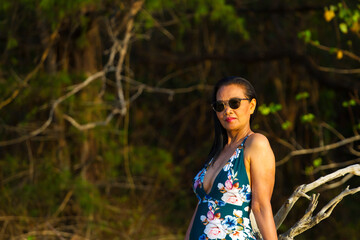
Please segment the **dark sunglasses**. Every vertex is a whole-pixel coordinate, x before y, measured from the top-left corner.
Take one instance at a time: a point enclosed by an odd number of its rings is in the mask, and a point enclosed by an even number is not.
[[[225,105],[227,105],[232,109],[236,109],[240,107],[240,104],[242,100],[252,100],[248,98],[232,98],[227,101],[217,101],[211,104],[212,107],[214,111],[218,112],[222,112],[225,108]]]

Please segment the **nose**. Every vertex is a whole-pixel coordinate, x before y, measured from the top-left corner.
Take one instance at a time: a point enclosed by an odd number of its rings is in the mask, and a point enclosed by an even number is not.
[[[227,113],[231,111],[232,110],[228,103],[227,103],[225,104],[224,105],[224,113]]]

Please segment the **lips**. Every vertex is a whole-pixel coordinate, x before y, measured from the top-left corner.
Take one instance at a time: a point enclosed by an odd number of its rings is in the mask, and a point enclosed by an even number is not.
[[[228,117],[224,120],[229,123],[235,120],[237,118],[230,117]]]

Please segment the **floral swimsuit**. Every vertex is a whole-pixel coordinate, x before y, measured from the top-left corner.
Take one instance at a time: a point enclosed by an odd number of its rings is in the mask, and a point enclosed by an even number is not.
[[[251,199],[251,191],[244,163],[244,155],[243,147],[248,135],[227,162],[223,168],[216,177],[208,195],[203,188],[203,180],[206,172],[212,160],[194,177],[193,188],[195,193],[199,199],[198,208],[195,216],[190,235],[190,240],[220,239],[243,240],[252,240],[256,239],[250,224],[249,214]]]

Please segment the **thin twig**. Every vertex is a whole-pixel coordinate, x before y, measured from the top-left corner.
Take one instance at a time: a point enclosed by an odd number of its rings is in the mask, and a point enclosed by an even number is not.
[[[40,70],[48,56],[48,55],[53,44],[58,35],[58,29],[60,25],[61,24],[59,24],[55,31],[51,34],[49,44],[43,53],[41,57],[40,61],[37,65],[25,78],[21,83],[21,84],[20,88],[16,89],[11,95],[11,96],[1,102],[0,103],[0,110],[7,105],[13,101],[18,95],[23,87],[27,86],[28,83],[33,76]]]
[[[317,153],[326,151],[334,149],[356,141],[360,140],[360,135],[357,135],[352,137],[344,139],[338,142],[315,148],[309,149],[296,150],[291,152],[285,157],[281,160],[276,162],[276,166],[279,166],[285,163],[291,159],[292,157],[302,155]]]
[[[46,122],[40,127],[34,130],[27,135],[22,136],[17,138],[5,141],[0,141],[0,147],[2,147],[18,143],[20,143],[37,135],[38,135],[43,132],[43,131],[49,127],[53,120],[53,117],[55,110],[58,106],[61,103],[81,90],[88,85],[93,81],[103,76],[104,76],[104,72],[100,71],[87,78],[85,81],[78,85],[71,91],[54,101],[50,110],[49,116]]]
[[[322,45],[317,42],[313,41],[309,41],[309,43],[313,46],[317,48],[328,52],[331,52],[335,49],[333,48],[332,48]],[[355,54],[352,52],[345,50],[336,48],[335,50],[342,51],[344,55],[349,57],[355,60],[360,62],[360,57]]]

